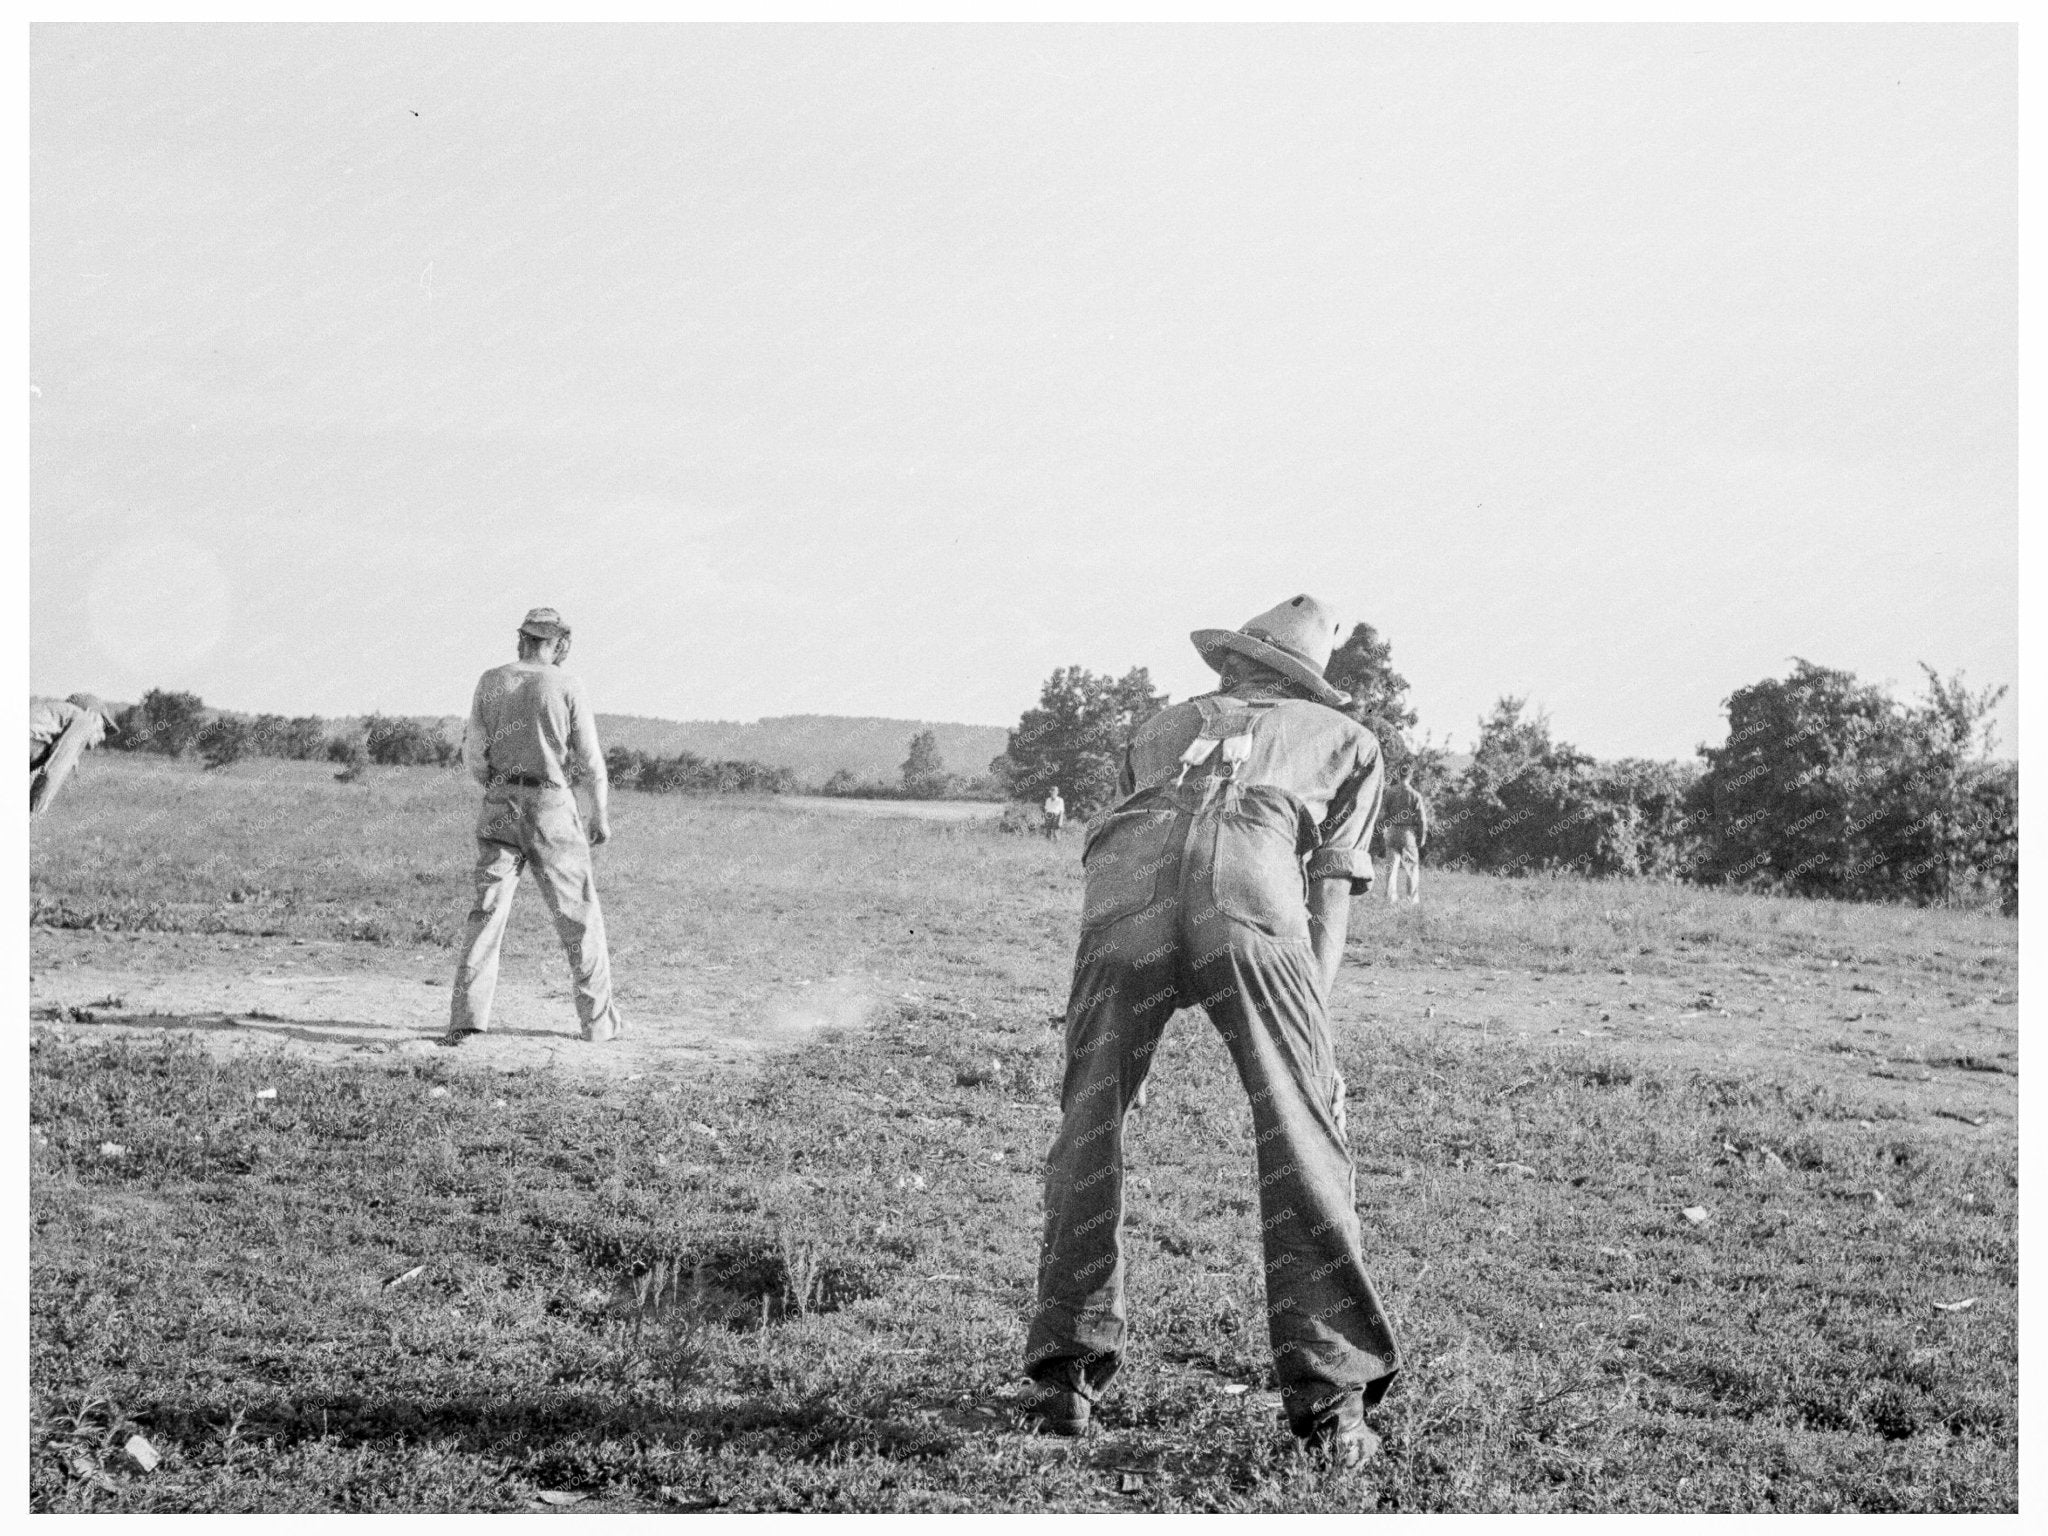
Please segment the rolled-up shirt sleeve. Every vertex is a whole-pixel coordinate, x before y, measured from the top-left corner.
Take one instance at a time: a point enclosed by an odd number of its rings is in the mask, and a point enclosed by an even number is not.
[[[1385,784],[1383,762],[1378,742],[1370,733],[1361,732],[1357,764],[1332,798],[1320,828],[1321,842],[1308,858],[1305,874],[1310,881],[1348,879],[1353,896],[1367,892],[1375,880],[1369,848],[1372,832],[1380,812]]]
[[[484,683],[480,680],[473,695],[472,705],[464,731],[462,748],[464,765],[472,778],[481,784],[489,784],[488,735],[483,716]]]

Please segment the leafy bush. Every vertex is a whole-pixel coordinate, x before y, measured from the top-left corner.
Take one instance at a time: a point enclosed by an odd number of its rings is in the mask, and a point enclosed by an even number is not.
[[[1685,829],[1685,799],[1695,774],[1683,766],[1632,759],[1603,765],[1568,744],[1552,741],[1547,716],[1525,717],[1526,700],[1503,697],[1482,725],[1471,763],[1440,796],[1431,845],[1440,861],[1501,874],[1573,871],[1594,876],[1683,875],[1694,854]]]
[[[197,745],[207,769],[218,769],[252,754],[255,734],[249,722],[239,716],[222,713],[209,722],[199,734]]]
[[[121,711],[115,720],[120,732],[110,740],[123,750],[151,752],[179,757],[196,744],[208,720],[202,699],[194,693],[154,689],[147,691],[139,703]]]
[[[256,755],[295,760],[312,760],[323,756],[326,745],[325,723],[318,715],[288,718],[275,714],[258,714],[250,723],[252,739],[249,750]]]
[[[350,734],[330,739],[325,752],[328,760],[343,765],[343,771],[335,776],[339,782],[355,782],[361,779],[370,761],[364,740],[360,735]]]
[[[383,765],[410,765],[447,766],[460,761],[461,747],[448,739],[439,728],[414,719],[373,714],[365,721],[363,742],[369,761]]]
[[[998,831],[1008,834],[1021,834],[1040,835],[1043,830],[1043,813],[1038,807],[1015,801],[1006,803],[996,825]]]

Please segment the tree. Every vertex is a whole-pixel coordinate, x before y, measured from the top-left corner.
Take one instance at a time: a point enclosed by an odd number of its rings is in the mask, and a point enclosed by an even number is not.
[[[1910,756],[1906,718],[1884,689],[1859,683],[1851,673],[1795,659],[1792,675],[1739,688],[1726,702],[1730,734],[1723,746],[1699,750],[1707,765],[1695,789],[1693,813],[1704,840],[1701,873],[1706,879],[1767,886],[1806,895],[1849,896],[1873,893],[1887,885],[1886,858],[1872,846],[1886,837],[1870,831],[1895,809],[1883,791],[1888,781],[1895,785],[1901,758]]]
[[[1590,781],[1591,759],[1567,744],[1552,742],[1548,717],[1540,711],[1525,719],[1526,699],[1504,696],[1482,721],[1472,760],[1439,816],[1436,834],[1443,857],[1490,870],[1517,872],[1571,865],[1592,871],[1600,841],[1597,811]]]
[[[1471,764],[1443,796],[1433,839],[1440,858],[1496,872],[1572,871],[1589,876],[1679,876],[1690,868],[1694,845],[1686,832],[1686,799],[1693,773],[1682,765],[1638,760],[1601,764],[1571,745],[1553,740],[1546,714],[1526,715],[1527,700],[1504,696],[1481,724]]]
[[[2008,827],[2003,808],[2007,802],[1998,768],[1988,761],[1994,740],[1989,717],[2006,691],[2003,687],[1971,692],[1960,673],[1946,680],[1922,663],[1927,686],[1924,700],[1904,710],[1900,753],[1890,772],[1879,777],[1868,819],[1868,834],[1876,879],[1888,894],[1909,896],[1924,902],[1952,903],[1979,879],[2004,888]],[[2016,774],[2010,801],[2016,810]]]
[[[1700,770],[1693,764],[1641,759],[1625,759],[1596,766],[1596,793],[1613,811],[1603,865],[1614,872],[1666,878],[1689,877],[1699,854],[1699,838],[1690,828],[1688,806]]]
[[[1349,637],[1333,651],[1324,676],[1334,686],[1353,695],[1347,712],[1376,733],[1391,775],[1397,778],[1415,755],[1406,741],[1418,718],[1406,701],[1409,684],[1391,665],[1391,643],[1381,640],[1371,624],[1356,623]]]
[[[916,733],[910,740],[907,758],[901,768],[901,779],[904,792],[911,798],[930,799],[943,797],[950,786],[952,776],[948,771],[940,754],[935,731],[926,730]]]
[[[1056,670],[1043,686],[1038,707],[1026,711],[1010,735],[1006,754],[1011,792],[1021,799],[1039,800],[1057,783],[1075,815],[1091,815],[1114,800],[1125,749],[1135,729],[1169,701],[1152,686],[1146,668],[1135,668],[1117,680],[1074,666]]]
[[[1979,822],[1984,829],[1983,874],[1997,887],[2002,913],[2017,918],[2019,898],[2019,842],[2018,833],[2019,773],[2017,763],[1985,764],[1972,780],[1971,796]]]
[[[120,734],[113,739],[130,750],[150,751],[169,756],[181,756],[196,743],[207,722],[204,702],[194,693],[149,689],[138,704],[122,711],[116,721]]]

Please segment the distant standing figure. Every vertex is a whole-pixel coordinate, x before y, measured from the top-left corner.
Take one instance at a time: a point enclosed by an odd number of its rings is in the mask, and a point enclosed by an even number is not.
[[[589,849],[608,841],[608,779],[591,712],[579,680],[559,668],[569,649],[571,630],[551,607],[528,612],[518,631],[518,660],[484,673],[477,685],[463,743],[464,765],[486,791],[476,830],[475,899],[456,975],[450,1022],[451,1038],[487,1030],[498,973],[501,942],[521,871],[530,863],[574,974],[576,1007],[584,1039],[604,1042],[624,1032],[613,1002],[606,936]],[[569,764],[574,763],[591,782],[592,814],[587,837],[570,784]]]
[[[1058,786],[1054,785],[1042,806],[1043,817],[1042,830],[1047,839],[1056,839],[1064,826],[1065,804]]]
[[[1419,904],[1419,871],[1421,851],[1427,840],[1430,823],[1428,804],[1415,785],[1412,764],[1404,769],[1399,783],[1386,793],[1383,812],[1383,826],[1389,860],[1388,889],[1390,903],[1398,901],[1402,869],[1406,868],[1412,904]]]
[[[61,702],[30,702],[30,808],[32,815],[48,809],[83,752],[100,743],[108,733],[119,733],[105,704],[96,695],[80,692]]]

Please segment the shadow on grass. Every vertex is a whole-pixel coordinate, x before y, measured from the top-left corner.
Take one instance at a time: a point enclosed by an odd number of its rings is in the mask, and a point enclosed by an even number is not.
[[[390,1026],[365,1020],[331,1019],[293,1020],[265,1013],[139,1014],[112,1016],[90,1012],[82,1021],[96,1026],[148,1030],[175,1030],[296,1041],[307,1044],[358,1046],[371,1043],[402,1044],[416,1040],[453,1049],[457,1044],[441,1029],[411,1031],[396,1035]],[[496,1028],[487,1033],[501,1038],[570,1040],[578,1037],[570,1030]]]
[[[895,1399],[851,1404],[834,1395],[804,1399],[748,1397],[695,1405],[656,1402],[629,1394],[569,1390],[525,1396],[499,1394],[442,1398],[343,1393],[275,1394],[240,1404],[236,1422],[215,1406],[196,1405],[173,1395],[123,1404],[131,1417],[184,1444],[215,1440],[231,1428],[243,1443],[268,1444],[275,1455],[308,1443],[331,1442],[353,1447],[433,1444],[444,1451],[519,1464],[531,1475],[545,1475],[552,1463],[568,1468],[588,1461],[606,1442],[758,1450],[773,1446],[777,1453],[812,1462],[859,1453],[902,1459],[941,1457],[956,1452],[970,1435],[1009,1426],[962,1421],[947,1399]]]

